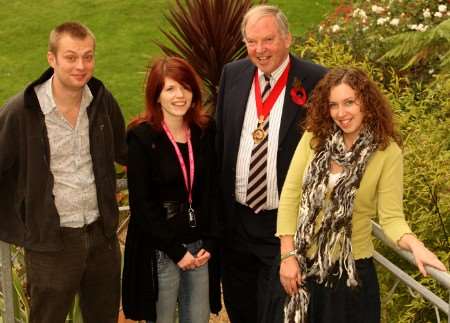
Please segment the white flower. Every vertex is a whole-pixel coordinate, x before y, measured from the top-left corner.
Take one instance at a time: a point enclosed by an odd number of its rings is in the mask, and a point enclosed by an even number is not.
[[[423,14],[424,18],[429,18],[431,17],[431,13],[429,8],[427,8],[423,10]]]
[[[409,29],[418,31],[422,32],[426,31],[429,27],[428,25],[418,24],[420,25],[413,24],[412,25],[408,25],[408,27]]]
[[[358,8],[353,11],[352,15],[354,18],[359,17],[363,19],[366,19],[367,17],[366,12],[362,9]]]
[[[430,69],[428,72],[430,75],[434,73],[434,69]]]
[[[332,32],[335,33],[339,31],[341,29],[339,25],[336,24],[332,26],[331,29]]]
[[[318,30],[320,34],[323,30],[324,28],[321,24],[318,29]]]
[[[438,7],[438,11],[442,13],[447,12],[447,7],[444,3],[444,5],[439,5]]]
[[[417,24],[417,28],[416,30],[421,32],[425,32],[428,28],[428,27],[427,25],[419,24],[418,26]]]
[[[377,14],[380,14],[384,12],[384,8],[376,5],[372,5],[371,9],[372,11],[373,12]]]
[[[389,22],[389,18],[385,18],[381,17],[382,18],[378,18],[376,23],[378,24],[376,25],[384,25],[388,20]]]
[[[398,26],[400,21],[400,19],[398,18],[393,18],[390,22],[389,21],[390,25],[394,26]]]
[[[362,28],[363,33],[364,32],[368,30],[368,27],[366,26]]]
[[[435,12],[434,15],[434,17],[440,18],[444,15],[440,12]]]

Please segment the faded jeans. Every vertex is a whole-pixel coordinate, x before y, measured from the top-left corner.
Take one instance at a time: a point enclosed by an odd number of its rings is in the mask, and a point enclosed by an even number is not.
[[[156,323],[175,323],[176,319],[176,309],[178,304],[179,323],[208,323],[210,314],[209,291],[208,264],[192,270],[183,271],[163,252],[157,250],[158,280],[159,287],[158,300],[156,305],[157,317]],[[186,247],[191,254],[195,255],[202,247],[202,241],[199,240],[193,243],[187,244]]]

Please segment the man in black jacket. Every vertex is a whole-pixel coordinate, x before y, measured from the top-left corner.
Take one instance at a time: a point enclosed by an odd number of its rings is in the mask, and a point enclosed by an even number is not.
[[[279,258],[279,241],[275,234],[278,200],[293,153],[303,133],[299,125],[306,115],[305,103],[309,94],[326,71],[323,67],[297,58],[289,53],[291,40],[286,17],[277,7],[266,5],[258,5],[248,11],[242,22],[242,34],[247,48],[248,58],[227,64],[223,70],[216,110],[217,124],[217,143],[219,159],[221,163],[221,183],[226,242],[224,254],[223,288],[225,305],[232,323],[259,323],[266,319],[263,314],[267,307],[266,298],[268,291],[271,268],[275,260]]]
[[[124,164],[126,160],[125,125],[119,106],[111,94],[100,81],[92,77],[95,64],[95,37],[88,28],[77,22],[67,22],[56,27],[50,34],[47,58],[51,67],[37,80],[7,102],[0,112],[0,195],[2,199],[0,206],[0,240],[25,247],[25,255],[28,291],[31,297],[30,322],[41,322],[63,323],[76,294],[80,295],[80,306],[85,323],[117,323],[120,295],[120,251],[115,233],[118,221],[118,210],[115,198],[115,161]]]

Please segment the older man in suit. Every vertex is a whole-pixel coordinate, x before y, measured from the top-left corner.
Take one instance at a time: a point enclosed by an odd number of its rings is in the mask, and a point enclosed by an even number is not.
[[[288,53],[292,40],[285,15],[276,7],[268,5],[259,5],[249,9],[242,22],[242,32],[248,54],[248,58],[227,64],[222,73],[216,112],[218,132],[217,137],[217,145],[221,166],[221,174],[222,206],[225,231],[223,286],[225,304],[231,322],[253,323],[262,321],[270,273],[275,260],[279,258],[279,241],[275,234],[276,221],[279,196],[293,153],[303,133],[299,125],[306,115],[305,103],[310,92],[326,72],[324,67],[296,58]]]

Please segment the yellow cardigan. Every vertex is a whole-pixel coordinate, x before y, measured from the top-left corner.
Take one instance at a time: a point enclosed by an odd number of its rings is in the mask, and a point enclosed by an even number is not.
[[[379,222],[386,234],[392,241],[397,242],[404,234],[412,232],[405,220],[403,212],[403,161],[401,149],[395,142],[391,142],[385,150],[374,152],[369,161],[355,197],[352,221],[352,240],[353,258],[358,259],[372,257],[374,248],[371,237],[371,224],[370,220],[378,215]],[[302,192],[303,176],[315,153],[311,148],[310,143],[313,133],[305,132],[296,150],[290,165],[280,198],[277,222],[277,236],[284,235],[293,235],[296,231],[299,206]]]

